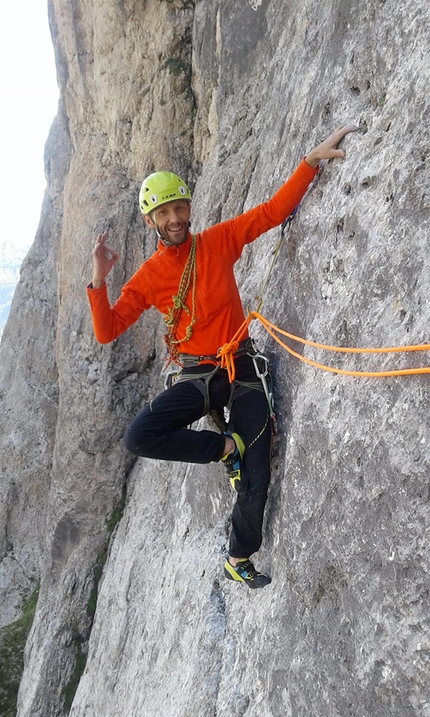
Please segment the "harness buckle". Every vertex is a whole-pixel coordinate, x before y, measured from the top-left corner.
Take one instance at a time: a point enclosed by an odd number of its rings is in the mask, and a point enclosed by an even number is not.
[[[175,384],[178,379],[181,372],[181,368],[175,367],[177,368],[171,368],[166,371],[166,374],[164,380],[164,388],[165,390],[171,387]]]

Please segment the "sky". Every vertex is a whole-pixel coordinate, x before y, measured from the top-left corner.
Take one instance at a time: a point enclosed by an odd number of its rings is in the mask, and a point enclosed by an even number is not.
[[[2,233],[0,239],[0,267],[5,254],[14,253],[18,256],[26,252],[33,241],[38,224],[45,184],[43,161],[44,147],[52,121],[57,111],[58,95],[54,58],[48,23],[47,0],[4,0],[0,5],[0,92],[1,102],[0,123],[2,179],[1,183],[0,202],[2,221]]]

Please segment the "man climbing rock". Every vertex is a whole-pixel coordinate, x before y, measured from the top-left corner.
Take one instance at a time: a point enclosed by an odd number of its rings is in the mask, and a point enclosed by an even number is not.
[[[158,238],[157,249],[124,286],[116,303],[110,307],[105,280],[118,258],[117,252],[107,244],[107,232],[98,235],[93,250],[93,279],[87,289],[96,339],[101,343],[113,341],[139,318],[143,311],[153,305],[162,313],[167,329],[165,339],[171,359],[183,368],[177,380],[139,412],[125,433],[125,445],[133,454],[150,458],[203,464],[220,461],[227,471],[231,486],[238,494],[233,508],[229,552],[224,568],[225,576],[231,580],[245,583],[251,588],[260,588],[270,584],[271,578],[257,571],[249,558],[259,550],[262,539],[262,525],[270,474],[270,453],[271,433],[269,407],[255,368],[253,343],[247,335],[234,352],[235,380],[230,384],[227,370],[220,367],[219,349],[230,341],[245,319],[232,268],[245,246],[270,229],[282,223],[300,201],[317,172],[320,160],[345,156],[336,146],[346,134],[358,128],[347,125],[338,129],[304,158],[291,176],[270,200],[234,218],[213,226],[195,235],[190,234],[191,196],[188,187],[178,176],[169,172],[157,172],[147,177],[142,184],[139,201],[145,223],[156,231]],[[188,430],[188,426],[210,411],[222,413],[224,406],[229,408],[229,422],[222,432],[211,430]]]

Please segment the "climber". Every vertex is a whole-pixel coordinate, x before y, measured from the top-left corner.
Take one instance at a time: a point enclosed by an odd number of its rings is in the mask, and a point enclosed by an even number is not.
[[[254,367],[255,348],[247,335],[234,353],[235,381],[230,385],[226,369],[220,367],[218,349],[230,340],[245,319],[232,267],[240,256],[244,246],[283,221],[300,201],[317,172],[320,160],[345,156],[337,146],[344,136],[357,128],[350,125],[340,128],[308,153],[291,176],[268,201],[234,218],[213,226],[195,235],[190,234],[191,196],[188,187],[178,176],[169,172],[156,172],[145,179],[140,190],[140,207],[145,223],[158,234],[157,250],[140,267],[124,287],[116,303],[110,307],[105,280],[118,258],[117,252],[107,244],[107,232],[98,234],[93,251],[93,278],[87,289],[96,339],[103,344],[115,339],[137,320],[144,310],[154,305],[163,315],[167,330],[165,338],[171,359],[183,369],[174,383],[140,410],[124,434],[127,449],[137,456],[201,464],[222,461],[237,497],[233,510],[229,550],[223,569],[227,578],[257,589],[268,585],[272,578],[257,571],[249,558],[259,550],[262,540],[262,525],[269,481],[271,433],[267,401]],[[210,411],[217,413],[221,432],[213,430],[191,430],[186,428]],[[229,407],[229,424],[223,426],[221,417],[224,407]]]

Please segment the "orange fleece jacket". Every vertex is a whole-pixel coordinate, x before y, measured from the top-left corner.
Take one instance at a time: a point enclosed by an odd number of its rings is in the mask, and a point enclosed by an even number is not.
[[[197,234],[196,257],[196,319],[190,340],[177,345],[178,352],[196,355],[214,355],[224,343],[229,342],[244,320],[244,314],[232,267],[240,256],[244,245],[250,243],[266,231],[282,223],[300,201],[317,172],[302,160],[292,175],[269,200],[234,218],[215,225]],[[114,305],[110,306],[105,285],[98,289],[87,288],[96,339],[101,343],[107,343],[115,339],[137,320],[142,313],[151,306],[156,307],[164,316],[172,305],[172,297],[176,295],[183,270],[189,253],[191,238],[190,233],[185,242],[177,247],[164,247],[160,240],[154,254],[144,262],[123,288],[120,296]],[[191,312],[191,288],[185,301],[190,314],[183,311],[176,336],[184,336]]]

